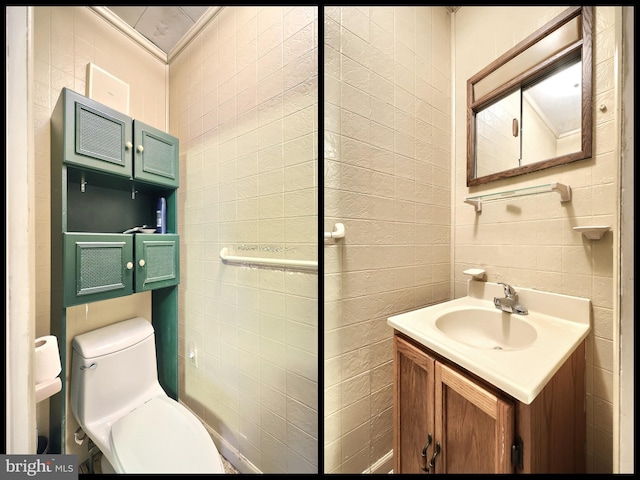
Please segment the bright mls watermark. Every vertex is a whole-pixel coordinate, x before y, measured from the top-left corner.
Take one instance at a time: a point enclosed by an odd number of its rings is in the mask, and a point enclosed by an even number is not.
[[[45,454],[41,455],[0,455],[0,477],[3,479],[36,478],[46,478],[52,480],[76,480],[78,477],[78,460],[77,455],[56,455]]]

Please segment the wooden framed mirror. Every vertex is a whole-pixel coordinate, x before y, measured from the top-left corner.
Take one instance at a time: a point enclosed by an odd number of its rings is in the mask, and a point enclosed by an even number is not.
[[[467,186],[478,185],[588,158],[592,156],[592,6],[580,6],[569,8],[494,61],[467,81]]]

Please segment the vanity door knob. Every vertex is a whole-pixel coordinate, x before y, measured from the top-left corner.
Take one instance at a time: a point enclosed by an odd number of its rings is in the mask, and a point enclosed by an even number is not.
[[[129,271],[130,270],[133,268],[133,263],[131,262],[127,262],[126,267]]]
[[[125,144],[125,148],[128,150],[133,148],[133,146],[132,142],[128,141]]]
[[[144,149],[143,145],[138,145],[137,150],[140,153],[142,153]]]
[[[145,260],[144,259],[140,259],[139,261],[139,265],[140,267],[144,267],[145,263]]]

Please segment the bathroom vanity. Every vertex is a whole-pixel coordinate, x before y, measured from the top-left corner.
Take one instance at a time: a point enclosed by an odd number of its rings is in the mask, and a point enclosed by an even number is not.
[[[394,329],[394,473],[584,473],[586,468],[585,340],[590,328],[590,300],[521,289],[521,301],[529,307],[529,315],[510,314],[496,310],[491,299],[503,292],[498,284],[469,281],[469,296],[392,317],[387,321]],[[570,313],[562,317],[565,308],[569,302]],[[491,330],[492,321],[500,328]]]

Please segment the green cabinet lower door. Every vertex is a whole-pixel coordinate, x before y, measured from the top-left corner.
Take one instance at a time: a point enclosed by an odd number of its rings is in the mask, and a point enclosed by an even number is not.
[[[135,273],[135,292],[157,289],[179,284],[179,234],[135,234],[135,254],[136,258]]]
[[[133,239],[131,235],[117,234],[91,233],[87,234],[68,232],[64,234],[64,303],[65,307],[113,298],[133,293]]]

